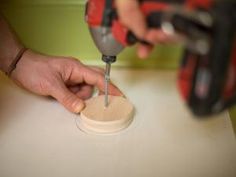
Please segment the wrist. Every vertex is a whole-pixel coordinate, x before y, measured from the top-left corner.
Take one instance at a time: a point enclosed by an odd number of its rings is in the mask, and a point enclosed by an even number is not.
[[[23,47],[18,51],[18,52],[14,58],[8,66],[5,71],[5,74],[10,77],[12,72],[14,71],[18,63],[22,58],[22,57],[27,50],[27,48]]]
[[[32,49],[28,49],[22,54],[21,58],[17,63],[15,68],[12,72],[10,76],[11,79],[15,81],[19,80],[19,78],[27,77],[26,76],[27,74],[31,75],[32,70],[29,69],[32,68],[37,68],[38,66],[42,66],[43,62],[45,67],[45,64],[47,64],[47,58],[45,56],[31,50]]]
[[[21,45],[17,46],[19,45],[9,48],[5,48],[2,46],[0,46],[0,70],[5,73],[6,73],[10,65],[15,58],[19,52],[23,47],[23,45]]]
[[[34,63],[35,54],[32,50],[28,49],[27,49],[22,55],[20,60],[19,60],[15,66],[15,68],[10,75],[9,78],[13,80],[18,86],[23,87],[22,81],[25,80],[23,79],[32,73],[29,72],[30,66],[31,68]]]

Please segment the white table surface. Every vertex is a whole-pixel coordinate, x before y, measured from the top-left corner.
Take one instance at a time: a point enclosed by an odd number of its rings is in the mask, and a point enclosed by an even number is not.
[[[134,121],[129,128],[116,135],[106,136],[87,135],[76,128],[75,120],[78,115],[73,114],[64,109],[60,104],[53,100],[33,95],[17,87],[2,75],[0,77],[0,177],[154,177],[236,177],[236,141],[230,120],[227,112],[211,119],[201,120],[194,118],[188,111],[179,96],[176,88],[175,73],[166,71],[118,70],[112,70],[112,78],[125,93],[135,106],[136,110]]]

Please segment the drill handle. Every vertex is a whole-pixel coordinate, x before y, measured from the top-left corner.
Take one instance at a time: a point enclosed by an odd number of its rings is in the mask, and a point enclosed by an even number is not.
[[[140,0],[140,6],[141,10],[145,16],[148,28],[157,29],[162,29],[168,34],[173,35],[175,32],[183,34],[189,38],[198,38],[205,37],[210,31],[212,27],[212,20],[209,14],[205,4],[205,11],[202,3],[194,8],[198,10],[192,10],[189,5],[189,1],[183,0],[169,0],[165,1],[161,0],[152,0],[154,1],[146,0]],[[127,41],[128,45],[132,45],[138,42],[149,45],[149,42],[137,38],[130,30],[127,34]],[[202,36],[195,36],[193,29],[198,30]],[[199,18],[200,15],[205,18]],[[202,8],[199,11],[198,8]],[[208,18],[208,21],[204,20]]]

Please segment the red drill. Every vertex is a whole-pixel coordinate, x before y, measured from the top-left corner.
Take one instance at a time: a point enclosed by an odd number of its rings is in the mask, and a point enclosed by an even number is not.
[[[172,34],[176,32],[185,36],[185,48],[183,58],[179,72],[179,77],[178,84],[182,95],[185,99],[187,104],[194,113],[201,116],[217,113],[232,105],[236,102],[236,42],[235,38],[236,12],[236,2],[229,0],[216,1],[210,0],[139,0],[140,4],[140,8],[146,18],[148,28],[161,28],[164,32]],[[124,47],[140,42],[149,45],[146,41],[139,39],[130,31],[121,24],[118,17],[114,0],[89,0],[86,9],[86,19],[93,39],[97,47],[102,54],[102,59],[106,64],[106,75],[105,73],[106,86],[109,82],[110,64],[116,61],[116,56],[121,52]],[[106,87],[106,92],[105,106],[108,106],[108,92]]]

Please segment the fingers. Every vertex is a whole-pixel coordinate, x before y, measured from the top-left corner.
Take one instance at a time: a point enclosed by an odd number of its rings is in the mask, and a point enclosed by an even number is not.
[[[150,29],[145,36],[145,40],[149,42],[149,43],[153,45],[147,45],[139,44],[137,53],[140,58],[147,58],[149,54],[150,54],[152,50],[154,45],[158,44],[173,43],[178,41],[181,40],[180,36],[174,35],[167,35],[166,33],[159,29]]]
[[[99,70],[100,71],[95,71],[95,70],[93,67],[92,69],[86,66],[82,66],[84,67],[76,68],[74,69],[72,74],[71,77],[74,80],[76,80],[76,78],[81,79],[82,76],[83,83],[84,82],[89,85],[94,86],[96,86],[99,90],[104,92],[104,88],[105,82],[104,77],[104,73]],[[109,94],[117,96],[123,96],[122,92],[113,84],[111,82],[108,86],[108,90]]]
[[[152,29],[148,30],[148,31],[145,36],[145,40],[146,40],[152,44],[165,43],[175,43],[181,40],[182,40],[182,36],[180,35],[175,34],[171,35],[164,32],[163,30],[159,29]]]
[[[85,100],[91,97],[93,93],[94,89],[93,90],[93,86],[89,85],[81,84],[83,85],[69,86],[69,90],[73,92],[75,94],[80,98],[84,100]]]
[[[145,45],[139,44],[138,47],[138,56],[143,59],[148,57],[148,56],[151,52],[153,48],[153,46],[151,45]]]
[[[161,30],[159,29],[150,29],[145,36],[145,39],[152,44],[163,43],[171,40],[170,37],[171,36],[169,36]]]
[[[76,86],[68,86],[68,88],[71,92],[75,94],[80,90],[80,86],[78,85],[74,85]]]
[[[80,87],[80,89],[76,94],[77,96],[84,100],[85,100],[91,97],[93,93],[93,86],[89,85],[84,85]]]
[[[99,90],[104,92],[105,88],[105,83],[104,74],[99,73],[92,70],[88,68],[87,67],[84,73],[85,74],[84,77],[85,82],[91,85],[92,85],[96,86]],[[121,96],[123,96],[123,94],[115,85],[110,82],[108,86],[108,91],[110,95]]]
[[[148,29],[147,26],[145,17],[140,8],[138,0],[116,0],[116,5],[119,17],[120,22],[126,27],[130,30],[140,39],[147,41],[153,45],[159,44],[160,43],[164,43],[171,42],[171,43],[180,41],[183,38],[176,35],[168,35],[163,31],[159,29]],[[141,46],[138,50],[138,54],[140,58],[146,58],[150,52],[152,48],[153,47]]]
[[[122,24],[132,31],[138,38],[143,39],[145,34],[147,30],[145,19],[145,18],[141,11],[137,0],[116,0],[116,4],[118,12],[119,17]]]
[[[94,66],[95,67],[90,67],[90,69],[91,69],[95,71],[96,71],[102,75],[103,79],[103,85],[104,83],[104,78],[105,70],[102,68]],[[110,82],[108,86],[108,90],[112,92],[113,92],[115,86],[115,89],[118,89],[119,91],[120,92],[121,92],[113,83]],[[104,89],[100,89],[99,91],[99,95],[105,94],[104,93]],[[119,92],[119,94],[117,96],[125,96],[123,94],[122,92],[121,94],[121,95],[120,94]],[[113,95],[115,95],[114,93]]]
[[[85,106],[85,105],[82,99],[81,99],[76,95],[66,88],[66,86],[62,84],[62,85],[56,87],[51,91],[51,95],[55,98],[66,108],[70,111],[76,113],[80,113]]]

